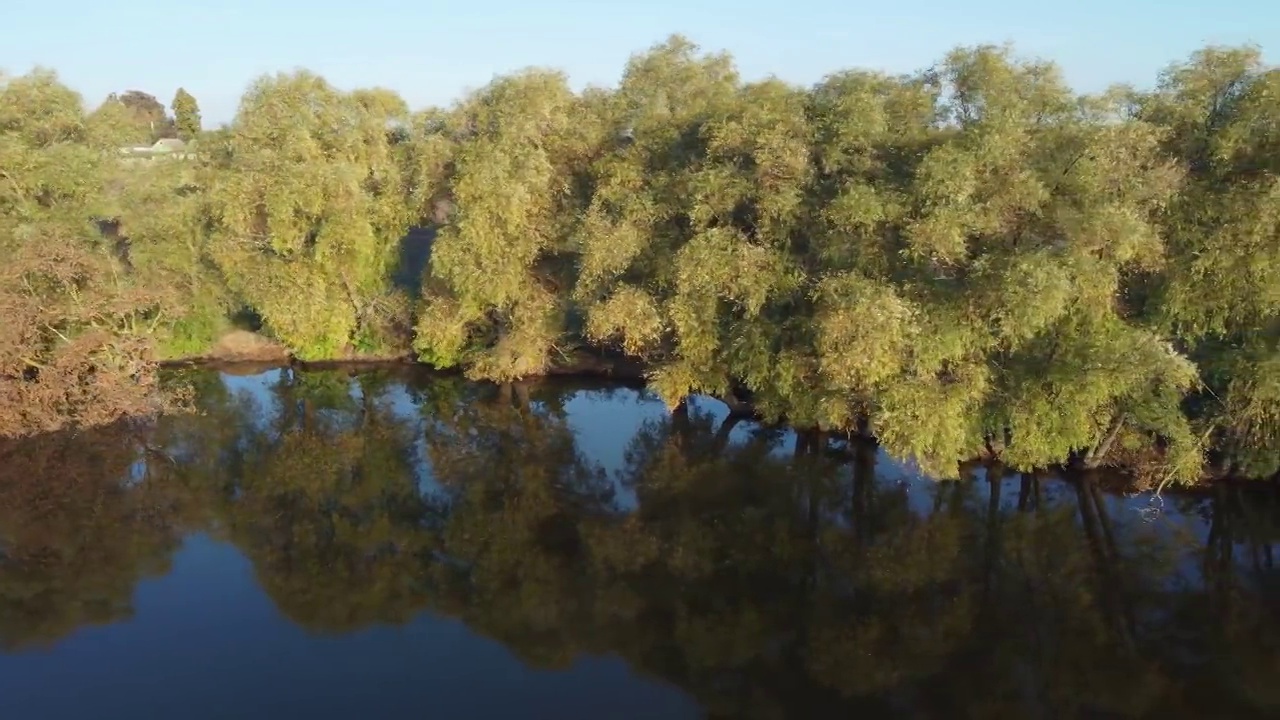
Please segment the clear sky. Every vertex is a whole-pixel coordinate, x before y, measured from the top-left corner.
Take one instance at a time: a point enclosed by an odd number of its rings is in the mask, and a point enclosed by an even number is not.
[[[498,74],[536,64],[566,70],[575,85],[616,83],[627,57],[679,31],[709,50],[730,50],[747,79],[771,75],[808,84],[835,70],[858,66],[905,73],[928,65],[956,45],[1011,41],[1021,53],[1057,60],[1078,90],[1091,91],[1117,81],[1148,85],[1162,67],[1207,44],[1259,43],[1272,62],[1280,50],[1280,0],[889,0],[873,3],[853,0],[545,0],[430,1],[426,0],[311,0],[0,0],[0,69],[19,74],[38,64],[58,70],[63,80],[96,104],[111,91],[144,90],[167,104],[181,85],[200,100],[207,122],[230,120],[245,86],[260,74],[305,66],[343,88],[378,85],[395,89],[414,107],[446,103]]]

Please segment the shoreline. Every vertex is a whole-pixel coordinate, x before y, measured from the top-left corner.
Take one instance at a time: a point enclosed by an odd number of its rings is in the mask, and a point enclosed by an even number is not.
[[[385,369],[400,369],[453,377],[464,375],[460,369],[440,369],[418,360],[410,354],[306,361],[287,354],[273,357],[189,357],[161,361],[158,366],[164,370],[208,370],[236,376],[257,375],[275,369],[291,368],[306,372],[342,371],[357,372]],[[635,387],[646,387],[647,377],[642,364],[633,359],[579,350],[571,363],[552,366],[544,373],[516,380],[510,384],[536,383],[548,380],[593,379]],[[857,443],[879,444],[874,437],[854,432],[822,432],[794,427],[784,419],[777,423],[766,423],[746,402],[706,396],[728,407],[727,420],[756,422],[766,426],[784,428],[799,434],[814,434],[844,441],[846,446],[827,447],[827,455],[839,455],[846,460],[854,459]],[[1140,487],[1131,468],[1121,465],[1092,468],[1075,467],[1068,461],[1038,470],[1069,479],[1093,476],[1109,492],[1130,492],[1155,493],[1155,486]],[[1202,492],[1241,483],[1251,486],[1276,485],[1276,478],[1246,478],[1225,476],[1211,472],[1207,464],[1206,471],[1196,483],[1164,486],[1161,492]],[[979,456],[960,463],[961,468],[1003,466],[997,458]]]
[[[355,356],[320,360],[303,360],[287,352],[269,353],[191,356],[158,361],[158,367],[164,370],[183,369],[206,369],[231,372],[235,374],[257,374],[245,371],[259,366],[265,370],[289,367],[304,370],[316,370],[371,369],[397,367],[420,369],[442,374],[462,374],[460,369],[441,369],[418,360],[413,354]],[[569,363],[552,365],[543,373],[526,377],[514,382],[535,382],[546,378],[563,377],[599,378],[623,382],[645,382],[647,378],[643,364],[636,360],[620,356],[577,350]]]

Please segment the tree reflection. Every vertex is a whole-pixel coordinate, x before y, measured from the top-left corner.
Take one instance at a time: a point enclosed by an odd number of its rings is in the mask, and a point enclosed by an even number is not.
[[[438,608],[475,624],[509,645],[528,661],[556,668],[567,664],[578,649],[560,637],[590,612],[584,605],[596,583],[582,565],[594,543],[589,527],[600,515],[611,512],[612,490],[600,468],[579,452],[560,399],[542,389],[523,385],[481,386],[452,381],[443,384],[453,401],[445,405],[424,403],[426,444],[436,480],[442,486],[448,513],[436,536],[445,560],[428,570],[440,593],[434,597]]]
[[[184,532],[207,531],[234,544],[253,562],[261,586],[291,620],[316,631],[339,632],[410,619],[426,609],[458,617],[538,667],[565,668],[582,653],[621,655],[635,670],[668,680],[697,698],[712,716],[757,717],[879,715],[1010,717],[1251,716],[1280,704],[1273,682],[1280,669],[1280,579],[1274,560],[1280,505],[1264,488],[1221,485],[1208,495],[1170,499],[1168,515],[1155,519],[1103,490],[1094,474],[1069,478],[968,465],[961,481],[929,484],[891,472],[871,440],[772,430],[693,402],[637,427],[621,467],[609,472],[579,446],[568,400],[585,398],[579,385],[477,385],[457,379],[283,372],[255,398],[230,393],[219,383],[201,385],[203,415],[166,419],[157,428],[42,438],[7,448],[0,492],[0,632],[6,645],[58,638],[78,625],[124,617],[137,579],[161,572]],[[619,487],[635,493],[636,507],[624,508],[614,495]]]
[[[11,648],[52,643],[84,625],[115,622],[131,615],[133,591],[139,579],[166,574],[171,553],[181,543],[188,507],[180,488],[143,470],[145,455],[157,452],[142,440],[141,429],[120,424],[80,432],[51,434],[0,444],[0,645]]]
[[[308,628],[335,632],[353,630],[377,622],[404,623],[426,606],[425,592],[417,576],[430,541],[418,528],[424,509],[416,479],[415,430],[394,415],[387,384],[376,376],[362,376],[352,383],[337,374],[301,374],[288,370],[270,387],[278,410],[272,423],[261,429],[245,421],[233,447],[237,476],[223,484],[215,502],[226,536],[254,562],[261,585],[289,618]]]

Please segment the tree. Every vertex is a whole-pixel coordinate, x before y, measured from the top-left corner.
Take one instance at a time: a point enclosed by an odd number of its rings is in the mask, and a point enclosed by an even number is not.
[[[572,130],[579,106],[562,73],[535,70],[499,79],[466,100],[445,125],[429,129],[432,134],[451,133],[462,140],[452,152],[444,180],[449,198],[458,206],[457,215],[441,227],[433,248],[430,275],[426,282],[415,345],[421,358],[439,366],[467,365],[472,376],[508,380],[544,373],[564,334],[566,306],[551,275],[566,258],[569,230],[565,218],[573,218],[571,184],[574,160],[582,154]]]
[[[838,72],[812,87],[741,80],[731,59],[675,36],[629,59],[616,89],[572,90],[562,72],[534,68],[498,78],[453,106],[413,114],[395,93],[377,88],[346,92],[305,71],[262,78],[247,91],[233,125],[202,136],[200,158],[182,163],[105,163],[110,148],[177,132],[190,139],[199,132],[199,106],[183,88],[173,98],[174,121],[151,95],[131,90],[85,116],[74,99],[20,78],[7,84],[0,207],[15,257],[61,272],[71,246],[96,268],[28,292],[25,278],[7,278],[33,313],[56,311],[88,321],[111,342],[135,339],[142,321],[167,354],[199,354],[241,309],[304,359],[407,355],[481,379],[509,382],[562,369],[566,359],[593,353],[630,356],[671,409],[700,393],[806,430],[871,432],[889,452],[946,477],[976,455],[993,456],[1020,472],[1058,463],[1129,466],[1145,480],[1198,480],[1209,459],[1222,470],[1266,477],[1280,469],[1280,204],[1279,74],[1252,48],[1208,48],[1166,71],[1150,93],[1122,86],[1086,96],[1069,88],[1055,64],[994,46],[959,47],[925,70],[901,76],[854,70]],[[64,297],[89,278],[147,302],[91,312]],[[113,220],[110,243],[85,227],[94,218]],[[28,328],[18,332],[37,345],[56,335]],[[412,228],[416,253],[403,252]]]
[[[118,128],[109,112],[86,117],[80,96],[61,84],[53,73],[40,70],[8,82],[0,92],[0,250],[6,258],[0,274],[0,398],[0,435],[26,434],[71,425],[87,426],[110,422],[122,416],[151,413],[164,408],[149,338],[138,322],[154,311],[158,298],[132,281],[115,249],[106,243],[92,220],[111,217],[104,190],[118,150]]]
[[[1265,477],[1280,470],[1280,246],[1275,242],[1280,228],[1280,112],[1275,101],[1280,89],[1280,70],[1263,66],[1258,48],[1208,48],[1165,70],[1155,91],[1141,99],[1139,118],[1164,129],[1164,150],[1188,169],[1188,181],[1164,215],[1164,228],[1171,250],[1164,272],[1153,282],[1151,309],[1162,329],[1188,347],[1198,364],[1205,389],[1194,398],[1197,414],[1222,451],[1224,469]]]
[[[199,136],[202,128],[201,123],[200,110],[196,98],[183,88],[179,88],[176,93],[171,105],[176,130],[179,138],[189,141]]]
[[[130,113],[139,139],[149,144],[159,139],[176,137],[176,131],[173,120],[167,116],[166,108],[154,96],[138,90],[131,90],[119,96],[112,95],[108,100],[115,100],[122,104]]]
[[[408,349],[409,299],[395,292],[392,281],[398,245],[412,222],[401,146],[391,142],[388,125],[409,115],[402,99],[385,90],[339,91],[314,74],[299,73],[261,78],[247,94],[225,140],[219,143],[204,174],[211,258],[237,295],[260,314],[268,330],[303,358],[335,358],[354,352],[403,352]]]

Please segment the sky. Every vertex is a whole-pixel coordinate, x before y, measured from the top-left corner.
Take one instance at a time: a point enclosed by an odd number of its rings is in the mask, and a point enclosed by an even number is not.
[[[774,76],[807,85],[836,70],[858,67],[904,73],[927,67],[957,45],[1011,42],[1020,54],[1057,61],[1074,87],[1087,93],[1120,81],[1148,87],[1162,68],[1206,45],[1258,44],[1272,63],[1280,52],[1280,2],[1274,0],[1079,0],[1040,3],[1032,0],[893,0],[871,3],[854,0],[540,0],[437,1],[421,0],[362,0],[352,3],[318,0],[0,0],[0,70],[19,75],[38,65],[54,69],[93,106],[109,94],[138,88],[168,104],[178,86],[198,97],[207,125],[231,120],[243,90],[262,74],[307,68],[342,88],[380,86],[396,90],[415,108],[445,104],[505,73],[534,65],[565,70],[574,86],[615,85],[629,56],[680,32],[708,51],[730,51],[746,79]]]

